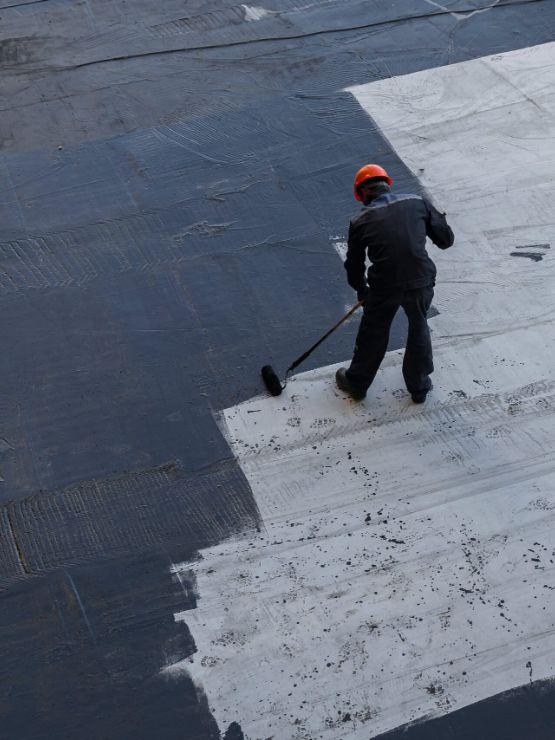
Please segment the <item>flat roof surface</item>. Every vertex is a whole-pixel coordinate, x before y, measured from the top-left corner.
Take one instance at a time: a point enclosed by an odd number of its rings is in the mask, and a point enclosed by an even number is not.
[[[26,3],[0,2],[0,301],[2,328],[0,420],[0,736],[11,739],[160,740],[335,738],[552,740],[555,735],[553,472],[554,260],[555,6],[547,0],[364,0],[273,0],[262,5],[182,1],[33,0]],[[366,161],[378,161],[390,171],[396,191],[426,195],[448,214],[457,242],[445,255],[430,247],[439,276],[430,323],[436,354],[433,392],[424,407],[412,406],[401,381],[404,317],[395,318],[387,358],[364,404],[353,404],[333,386],[334,370],[350,358],[357,324],[355,316],[314,353],[278,399],[262,394],[260,367],[269,362],[281,373],[355,301],[341,265],[349,219],[358,211],[352,196],[353,173]]]

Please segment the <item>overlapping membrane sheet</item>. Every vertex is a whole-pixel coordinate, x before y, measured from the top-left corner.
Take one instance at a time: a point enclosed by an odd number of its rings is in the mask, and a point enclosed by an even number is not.
[[[295,376],[280,398],[261,396],[223,411],[220,424],[251,486],[262,518],[264,529],[204,551],[201,561],[176,568],[198,579],[198,609],[174,616],[190,625],[198,651],[191,659],[166,666],[165,673],[188,672],[204,689],[220,727],[240,716],[247,737],[368,738],[421,717],[440,715],[537,679],[555,675],[554,596],[555,453],[553,449],[555,389],[554,263],[552,237],[554,232],[555,44],[548,44],[358,86],[350,90],[439,207],[447,210],[457,244],[445,253],[433,252],[440,276],[435,301],[440,313],[431,320],[435,350],[434,390],[424,407],[413,406],[401,380],[402,351],[390,352],[365,402],[356,405],[333,387],[335,365]]]

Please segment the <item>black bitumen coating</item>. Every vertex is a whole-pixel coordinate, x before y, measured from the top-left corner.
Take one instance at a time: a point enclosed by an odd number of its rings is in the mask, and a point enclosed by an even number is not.
[[[537,681],[497,695],[441,717],[406,725],[390,732],[377,736],[374,740],[470,740],[502,740],[553,740],[555,727],[555,687],[553,681]]]
[[[0,736],[12,739],[67,737],[83,740],[156,740],[241,737],[240,724],[218,730],[202,693],[187,676],[171,681],[159,676],[160,668],[193,652],[193,636],[172,615],[194,607],[194,588],[171,580],[169,566],[242,529],[254,529],[261,524],[252,495],[214,419],[214,412],[261,392],[260,367],[270,362],[279,374],[355,302],[329,237],[343,238],[357,205],[352,196],[352,177],[358,166],[372,159],[388,168],[398,190],[422,190],[380,132],[344,87],[549,41],[555,24],[555,7],[546,0],[505,0],[486,12],[458,19],[422,0],[312,2],[273,0],[260,5],[274,13],[257,22],[245,22],[242,7],[225,1],[164,0],[0,2],[0,309],[2,317],[0,420]],[[544,700],[552,688],[531,686],[513,696],[520,718],[537,709],[541,719],[518,736],[518,722],[502,725],[504,740],[543,740],[541,718],[550,721]],[[349,358],[357,322],[340,328],[306,363],[305,369]],[[492,4],[485,0],[443,0],[444,8],[469,11]],[[404,323],[397,321],[390,346],[402,346]],[[419,726],[420,738],[438,738],[432,723]]]
[[[94,564],[58,570],[33,582],[14,584],[2,599],[2,639],[0,643],[0,658],[2,667],[1,738],[7,740],[52,740],[56,738],[134,738],[138,740],[198,738],[219,739],[218,728],[211,717],[202,690],[186,679],[161,678],[158,674],[162,667],[195,652],[194,640],[185,623],[174,621],[173,613],[196,608],[195,583],[182,574],[182,584],[170,578],[171,555],[158,549],[138,558],[119,559],[104,567]]]

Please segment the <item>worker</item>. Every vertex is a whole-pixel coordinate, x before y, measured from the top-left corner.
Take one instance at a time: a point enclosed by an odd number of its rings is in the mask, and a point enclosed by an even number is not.
[[[375,377],[387,349],[391,324],[398,309],[402,306],[408,318],[408,334],[402,369],[405,383],[414,403],[423,403],[432,387],[433,355],[427,316],[434,293],[436,266],[426,252],[426,237],[443,250],[453,245],[454,236],[444,214],[439,212],[427,199],[415,194],[397,194],[390,192],[392,181],[385,169],[375,164],[366,164],[356,174],[354,185],[355,198],[365,206],[350,223],[347,254],[344,264],[349,285],[357,292],[358,300],[364,300],[363,312],[356,340],[352,361],[348,368],[340,368],[336,374],[337,386],[356,400],[362,400]],[[366,256],[371,263],[365,276]]]

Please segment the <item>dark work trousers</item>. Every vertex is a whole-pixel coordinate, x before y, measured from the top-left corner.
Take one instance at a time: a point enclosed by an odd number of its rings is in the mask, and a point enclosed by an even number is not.
[[[430,374],[434,371],[431,340],[427,319],[427,314],[434,294],[433,285],[414,289],[401,289],[385,293],[371,291],[364,305],[364,311],[358,331],[353,358],[346,374],[350,384],[358,391],[365,392],[373,381],[386,352],[389,338],[390,327],[397,310],[402,306],[408,318],[408,334],[402,369],[406,386],[411,395],[431,388]]]

